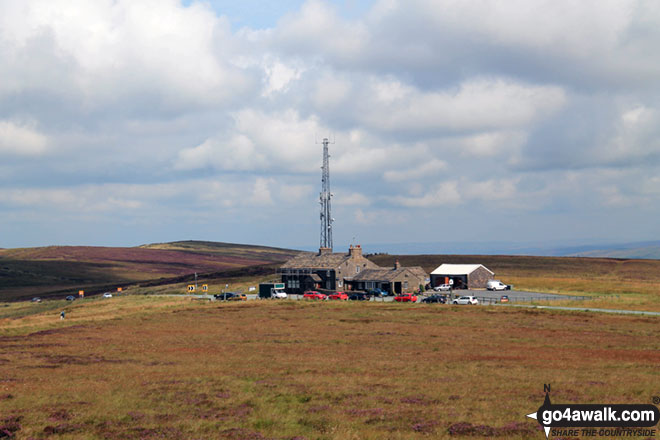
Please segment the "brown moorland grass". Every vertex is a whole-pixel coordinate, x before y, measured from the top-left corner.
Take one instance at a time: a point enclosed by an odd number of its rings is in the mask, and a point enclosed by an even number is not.
[[[5,300],[27,299],[33,296],[57,297],[76,292],[80,289],[90,292],[99,292],[144,281],[157,282],[164,279],[183,277],[197,273],[215,273],[281,263],[299,251],[249,245],[188,241],[129,248],[77,246],[57,246],[0,250],[0,299]]]
[[[29,315],[10,304],[0,320],[0,422],[19,438],[106,439],[144,438],[149,439],[294,439],[543,438],[536,424],[523,416],[542,404],[544,383],[551,383],[553,401],[583,403],[647,403],[658,392],[660,355],[660,320],[654,317],[618,316],[490,307],[464,307],[371,303],[318,303],[259,301],[237,304],[195,302],[177,298],[122,297],[109,300],[87,300],[69,306],[67,319],[60,322],[56,308]]]

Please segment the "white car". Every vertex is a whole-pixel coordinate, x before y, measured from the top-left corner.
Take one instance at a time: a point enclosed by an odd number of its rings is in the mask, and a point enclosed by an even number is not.
[[[112,298],[112,294],[110,292],[106,292],[103,294],[103,298]]]
[[[436,291],[447,291],[451,290],[451,285],[449,284],[442,284],[433,288]]]
[[[489,280],[487,284],[487,290],[494,291],[498,291],[509,290],[512,288],[498,280]]]
[[[473,296],[462,296],[458,298],[453,300],[453,304],[470,305],[478,305],[479,303],[477,299]]]
[[[283,290],[279,290],[273,289],[272,292],[271,297],[275,299],[285,299],[288,297],[287,293]]]

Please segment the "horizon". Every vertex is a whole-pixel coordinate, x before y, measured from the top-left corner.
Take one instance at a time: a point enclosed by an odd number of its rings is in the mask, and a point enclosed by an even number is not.
[[[467,248],[486,243],[502,243],[501,249],[576,242],[579,246],[651,242],[660,238],[660,53],[660,3],[631,0],[605,4],[596,0],[511,3],[366,0],[289,0],[272,4],[218,0],[79,2],[29,0],[0,3],[0,118],[0,248],[54,245],[121,246],[177,241],[182,235],[208,241],[302,247],[318,244],[322,151],[316,140],[331,135],[330,180],[335,243],[408,244],[456,243]]]

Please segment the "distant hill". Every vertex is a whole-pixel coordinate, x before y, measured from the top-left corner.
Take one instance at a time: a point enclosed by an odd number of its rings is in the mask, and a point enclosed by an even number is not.
[[[271,247],[199,241],[182,241],[178,242],[153,244],[127,248],[118,247],[67,246],[7,249],[0,250],[0,301],[33,296],[59,295],[63,292],[81,289],[91,291],[156,279],[179,277],[196,273],[221,272],[262,265],[280,263],[294,256],[298,251]]]
[[[597,258],[615,258],[638,259],[660,259],[660,245],[649,245],[651,246],[629,247],[614,249],[598,249],[589,251],[579,252],[570,256]]]

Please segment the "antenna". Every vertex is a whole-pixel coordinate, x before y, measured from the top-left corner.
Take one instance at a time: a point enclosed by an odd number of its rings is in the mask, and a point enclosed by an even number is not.
[[[334,220],[331,215],[331,199],[333,195],[330,191],[329,158],[328,146],[330,143],[328,138],[324,138],[322,143],[323,147],[322,183],[322,187],[320,195],[320,202],[321,208],[320,217],[321,223],[320,248],[329,248],[331,252],[333,247],[332,230],[332,224]],[[334,144],[334,139],[332,143]]]

